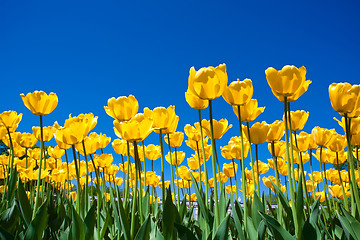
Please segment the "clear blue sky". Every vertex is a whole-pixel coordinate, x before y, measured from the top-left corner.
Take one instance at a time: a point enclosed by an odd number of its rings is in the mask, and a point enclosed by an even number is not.
[[[106,114],[103,108],[107,103],[108,98],[133,94],[138,99],[141,112],[144,107],[153,107],[175,105],[175,111],[180,117],[178,130],[183,131],[184,124],[198,122],[197,111],[189,107],[184,97],[190,67],[200,68],[226,63],[229,80],[251,78],[254,86],[254,98],[258,99],[259,106],[265,106],[266,110],[257,120],[271,122],[282,118],[283,105],[273,96],[265,78],[265,69],[271,66],[279,70],[286,64],[307,67],[307,78],[313,81],[308,90],[296,103],[292,104],[292,110],[309,110],[310,116],[304,130],[308,132],[315,126],[334,128],[340,133],[344,133],[331,118],[340,116],[332,110],[328,96],[328,86],[333,82],[348,82],[359,85],[360,49],[360,28],[359,3],[355,1],[301,1],[294,3],[287,1],[97,1],[32,1],[1,1],[0,6],[0,76],[2,90],[0,96],[0,111],[15,110],[24,114],[18,130],[30,132],[33,125],[38,125],[38,120],[23,104],[19,94],[40,90],[57,93],[59,100],[58,107],[44,119],[46,125],[52,125],[55,119],[62,125],[70,113],[74,115],[91,112],[100,117],[94,131],[104,133],[115,139],[111,117]],[[237,120],[230,106],[220,97],[214,101],[214,119],[226,118],[234,125],[218,145],[226,145],[229,139],[239,133]],[[158,136],[153,132],[145,142],[159,144]],[[192,151],[184,144],[181,149],[190,157]],[[262,161],[270,157],[265,146]],[[110,145],[105,151],[113,152]],[[209,118],[206,110],[203,116]]]

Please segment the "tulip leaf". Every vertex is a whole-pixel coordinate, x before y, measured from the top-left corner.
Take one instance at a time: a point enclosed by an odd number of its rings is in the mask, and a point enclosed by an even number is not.
[[[249,239],[254,240],[258,239],[258,234],[255,227],[254,226],[252,219],[248,216],[247,219],[247,234],[248,232]]]
[[[12,201],[13,197],[14,194],[16,189],[17,175],[16,164],[15,166],[12,170],[10,177],[9,185],[8,186],[7,197],[7,201],[10,202]]]
[[[94,201],[86,216],[84,220],[85,232],[85,238],[86,240],[90,240],[94,238],[93,236],[94,232],[94,229],[96,221],[96,201]]]
[[[100,239],[104,239],[104,237],[106,233],[109,223],[110,225],[111,219],[112,218],[110,213],[108,208],[106,211],[106,217],[104,223],[102,227],[102,229],[100,233]],[[99,215],[98,217],[100,217]]]
[[[318,221],[320,207],[319,209],[320,202],[320,198],[322,197],[319,196],[312,206],[312,211],[310,215],[310,223],[313,223],[311,224],[316,225]]]
[[[12,201],[11,207],[10,207],[3,212],[1,213],[0,220],[0,226],[2,227],[11,233],[15,232],[17,227],[17,224],[20,213],[15,201]]]
[[[142,199],[142,214],[145,219],[149,214],[149,204],[150,206],[149,200],[150,196],[149,198],[149,193],[150,192],[146,191],[145,195]]]
[[[84,223],[81,218],[79,214],[76,212],[75,208],[72,207],[72,224],[71,224],[69,237],[72,239],[83,240],[85,240],[85,232]]]
[[[265,220],[266,224],[274,236],[275,239],[280,240],[285,240],[294,239],[295,237],[293,236],[281,226],[277,220],[272,217],[265,214],[261,212],[258,213],[262,216],[262,218]]]
[[[0,239],[12,240],[15,239],[13,235],[8,232],[0,225]]]
[[[21,213],[24,218],[26,225],[26,227],[30,224],[32,215],[32,209],[25,191],[23,185],[24,184],[20,181],[22,180],[20,178],[18,181],[17,196],[17,198],[19,202],[20,208]]]
[[[310,239],[319,240],[321,239],[321,235],[319,230],[316,225],[314,225],[310,222],[310,218],[308,218],[305,222],[302,229],[301,235],[301,239],[306,240]]]
[[[252,221],[254,225],[255,228],[258,228],[259,225],[262,220],[262,219],[258,211],[265,212],[265,209],[263,204],[260,199],[256,193],[254,193],[253,198],[253,202],[251,207],[252,217]]]
[[[274,187],[276,193],[280,202],[279,204],[282,204],[283,207],[286,212],[288,217],[291,218],[292,218],[292,211],[288,201],[280,189],[275,183],[270,180]]]
[[[150,237],[150,216],[152,215],[148,215],[144,222],[138,231],[135,237],[135,240],[148,240]]]
[[[42,239],[44,230],[45,230],[48,222],[48,217],[47,209],[48,199],[46,199],[46,200],[39,208],[36,213],[35,218],[31,221],[29,226],[25,234],[25,239],[28,240],[33,240],[37,239],[38,240]]]
[[[193,184],[194,189],[197,197],[198,207],[198,211],[201,211],[202,214],[207,223],[210,224],[209,216],[208,215],[208,211],[206,207],[205,208],[205,203],[201,195],[196,181],[191,172],[190,173],[190,174]]]
[[[172,198],[170,187],[167,192],[163,210],[163,230],[164,238],[165,240],[170,239],[172,238],[174,229],[174,223],[181,223],[180,217],[176,207],[173,203]]]
[[[176,229],[177,229],[179,239],[195,240],[197,239],[193,233],[189,230],[190,229],[179,224],[176,223],[174,224]]]
[[[183,198],[183,199],[180,205],[179,210],[179,215],[182,222],[186,214],[187,210],[186,202],[186,198]]]
[[[301,228],[303,226],[305,217],[304,212],[304,201],[303,192],[302,177],[299,177],[298,187],[297,190],[295,204],[297,216],[298,224]]]
[[[229,234],[229,224],[230,214],[226,214],[228,215],[223,219],[218,228],[213,239],[214,240],[220,240],[227,239],[227,237]]]
[[[258,236],[257,239],[259,240],[261,240],[265,239],[266,231],[266,225],[265,220],[262,220],[258,226],[257,232]]]
[[[347,220],[346,223],[347,223],[346,226],[347,227],[350,234],[354,239],[356,239],[360,240],[360,222],[358,221],[352,216],[341,206],[342,211]],[[340,222],[341,220],[341,219],[339,216]],[[340,216],[339,214],[337,215]]]
[[[226,198],[225,188],[222,188],[222,191],[220,191],[219,208],[219,214],[220,222],[225,218],[230,202],[230,201],[231,200]]]
[[[229,201],[231,202],[232,214],[233,212],[234,225],[237,231],[238,235],[238,239],[244,240],[245,238],[244,232],[243,231],[241,221],[242,221],[241,217],[241,214],[240,214],[237,212],[241,210],[239,210],[238,201]]]

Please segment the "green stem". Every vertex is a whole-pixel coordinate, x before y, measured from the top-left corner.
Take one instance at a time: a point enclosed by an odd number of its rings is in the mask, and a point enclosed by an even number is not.
[[[217,180],[216,167],[215,146],[215,142],[213,130],[213,123],[212,104],[212,100],[209,100],[209,105],[210,125],[211,140],[212,152],[212,164],[213,172],[214,184],[214,188],[215,208],[215,228],[217,228],[220,224],[219,208],[218,203],[218,197]]]
[[[258,193],[259,198],[261,195],[260,184],[261,186],[260,181],[259,166],[258,151],[258,144],[255,144],[255,149],[256,161],[257,175]]]
[[[164,171],[164,157],[163,144],[162,135],[162,131],[160,128],[159,131],[160,144],[161,152],[161,169],[162,185],[162,202],[164,205],[165,199],[165,193],[166,189],[165,188]],[[163,224],[165,224],[164,222]]]
[[[173,192],[175,193],[174,177],[172,159],[172,154],[171,150],[170,141],[169,133],[167,133],[167,135],[169,150],[170,163],[171,171],[171,181]],[[177,164],[177,157],[175,157],[175,160]],[[177,208],[178,207],[179,210],[180,205],[178,204]],[[176,203],[176,198],[175,201]]]
[[[203,134],[202,123],[201,111],[199,108],[198,113],[199,118],[200,134],[200,138],[202,151],[204,159],[204,163],[205,181],[205,186],[206,190],[205,193],[206,199],[205,203],[207,207],[208,206],[209,200],[209,191],[208,174],[207,169],[206,158],[204,144]]]
[[[247,184],[245,171],[244,150],[244,141],[242,132],[241,116],[240,105],[237,105],[238,116],[239,122],[240,131],[241,145],[241,158],[240,162],[241,166],[242,184],[243,199],[244,209],[244,231],[247,232],[247,218],[248,214],[247,203],[247,191],[246,184]]]
[[[238,186],[237,182],[236,171],[234,175],[235,180],[236,192],[235,190],[236,196],[236,200],[238,200],[238,190],[237,192]],[[234,170],[235,172],[235,163],[233,157],[232,160]],[[231,182],[231,177],[230,180]]]
[[[254,193],[256,190],[256,184],[255,177],[254,166],[253,155],[252,146],[250,132],[249,122],[246,122],[247,126],[247,128],[249,139],[248,139],[250,146],[250,154],[252,170],[253,183],[254,189]],[[260,195],[259,196],[260,198]]]
[[[177,185],[177,196],[178,208],[180,208],[180,197],[179,192],[179,188]],[[175,148],[175,157],[177,160],[177,148]],[[176,172],[177,170],[178,164],[176,164],[175,166]],[[171,167],[171,171],[173,171],[172,165]],[[175,192],[175,188],[173,191]],[[178,174],[178,172],[175,173]],[[173,175],[172,176],[173,178]]]
[[[346,210],[348,211],[349,210],[348,205],[347,198],[345,193],[345,189],[343,183],[341,175],[339,161],[338,156],[338,152],[336,152],[337,169],[338,171],[341,187],[342,188],[343,198],[342,200]]]
[[[140,197],[139,198],[135,198],[135,201],[139,201],[139,208],[140,222],[142,226],[142,224],[144,220],[144,218],[142,210],[142,204],[143,192],[143,188],[141,182],[141,162],[138,153],[138,148],[137,143],[138,142],[134,141],[134,149],[135,165],[135,169],[136,169],[138,173],[138,176],[139,184],[138,181],[135,181],[136,186],[139,185],[140,195]]]
[[[135,215],[136,211],[137,195],[137,191],[138,183],[137,185],[138,179],[138,174],[136,170],[136,165],[135,167],[135,189],[133,193],[132,205],[131,218],[131,230],[130,228],[131,235],[131,239],[134,239],[135,237]],[[135,146],[136,142],[134,142],[134,152],[135,160],[138,154],[137,149],[137,144],[135,149]],[[140,215],[142,215],[142,212],[139,212]],[[135,161],[135,165],[136,163],[136,159]]]
[[[77,165],[77,160],[76,156],[75,145],[72,145],[73,154],[75,167],[76,172],[77,186],[77,195],[76,206],[76,210],[79,214],[80,207],[81,191],[80,192],[81,187],[79,175],[79,169]],[[80,163],[80,158],[79,160],[79,165]]]
[[[37,185],[35,199],[35,204],[33,210],[32,219],[34,219],[36,215],[37,210],[39,201],[39,192],[40,188],[41,172],[42,163],[43,149],[43,122],[42,115],[40,115],[40,136],[41,140],[40,149],[40,156],[38,174]],[[43,189],[42,190],[43,192]]]
[[[84,139],[82,142],[84,154],[86,167],[86,177],[85,181],[86,179],[85,192],[85,206],[84,210],[85,208],[84,217],[86,213],[87,213],[88,209],[88,176],[89,178],[88,165],[87,156],[85,146],[85,144]]]

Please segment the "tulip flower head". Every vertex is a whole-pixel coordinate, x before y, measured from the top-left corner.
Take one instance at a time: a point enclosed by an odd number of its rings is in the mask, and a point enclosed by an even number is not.
[[[187,90],[187,92],[185,92],[185,98],[187,102],[190,106],[191,108],[198,109],[206,109],[208,107],[209,103],[209,101],[201,99],[192,93],[191,91]]]
[[[6,128],[10,133],[15,132],[16,128],[17,130],[18,125],[22,118],[22,113],[18,114],[17,113],[16,111],[5,111],[0,114],[0,126],[2,126]]]
[[[245,79],[241,82],[238,78],[237,81],[235,81],[231,82],[229,86],[225,88],[225,89],[222,95],[224,99],[228,104],[233,105],[244,105],[248,103],[251,99],[253,95],[253,88],[252,81],[249,79]]]
[[[258,107],[258,103],[256,99],[251,99],[248,103],[240,107],[241,122],[250,122],[255,120],[265,109],[265,107]],[[233,106],[233,110],[237,117],[239,118],[238,108],[237,106]]]
[[[120,122],[129,120],[137,114],[139,106],[138,102],[134,96],[132,95],[127,96],[129,97],[122,96],[117,98],[111,97],[113,98],[108,99],[108,106],[104,106],[105,112],[116,120]]]
[[[329,87],[329,96],[333,109],[341,115],[353,118],[354,117],[360,117],[360,85],[352,85],[348,83],[332,83]]]
[[[47,115],[51,113],[56,107],[58,103],[58,98],[56,94],[52,92],[48,95],[45,92],[41,91],[34,91],[33,93],[29,93],[25,95],[24,94],[20,94],[25,106],[34,114],[37,115]]]

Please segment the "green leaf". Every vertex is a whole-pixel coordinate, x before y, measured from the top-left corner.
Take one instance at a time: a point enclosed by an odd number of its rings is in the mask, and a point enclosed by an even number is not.
[[[275,239],[280,240],[285,240],[294,239],[294,237],[280,225],[278,221],[272,217],[265,214],[261,212],[259,212],[262,217],[265,221],[268,227],[271,231],[273,234]]]
[[[179,215],[181,220],[183,220],[186,214],[187,210],[186,202],[186,198],[183,198],[183,199],[180,205],[179,210]]]
[[[18,226],[18,219],[20,215],[20,213],[15,201],[12,201],[11,206],[3,212],[1,213],[0,220],[0,226],[10,233],[14,233],[16,230]]]
[[[18,180],[17,197],[18,202],[19,200],[20,210],[21,212],[26,224],[26,228],[30,224],[32,215],[32,209],[25,191],[23,185],[23,184],[21,181],[21,179]]]
[[[85,240],[85,232],[84,223],[79,215],[76,211],[75,208],[72,208],[72,224],[71,224],[69,237],[72,239],[81,240]]]
[[[229,224],[230,214],[228,214],[223,220],[220,224],[220,225],[217,230],[213,239],[214,240],[220,240],[227,239],[227,237],[229,234]]]
[[[164,238],[166,240],[171,239],[173,235],[174,225],[175,222],[180,224],[181,222],[179,214],[176,207],[173,203],[170,188],[168,189],[163,209],[163,217],[162,222]]]
[[[144,218],[146,218],[149,214],[149,193],[147,190],[145,195],[142,199],[142,213]]]
[[[12,171],[10,177],[9,185],[8,186],[7,197],[7,201],[10,202],[14,199],[13,198],[16,188],[17,176],[16,164]]]
[[[253,240],[257,240],[258,236],[258,234],[256,228],[255,228],[252,220],[248,215],[247,220],[247,233],[250,239]]]
[[[107,208],[106,214],[106,217],[104,223],[102,227],[102,229],[100,233],[100,239],[104,239],[105,234],[107,230],[109,224],[110,224],[112,216],[111,218],[111,214]],[[98,217],[100,217],[99,215]]]
[[[304,224],[305,219],[304,210],[304,201],[303,192],[302,177],[299,177],[298,187],[297,190],[295,204],[297,216],[298,224],[299,227],[302,228]]]
[[[190,174],[193,184],[194,189],[197,197],[198,207],[198,212],[199,210],[202,214],[207,223],[210,224],[210,222],[208,214],[208,210],[205,205],[205,203],[200,192],[196,181],[192,174],[190,172]]]
[[[85,232],[85,238],[86,240],[90,240],[94,239],[94,229],[96,221],[96,201],[94,201],[86,216],[84,220]]]
[[[258,236],[257,240],[258,239],[261,240],[265,239],[266,231],[266,225],[265,220],[262,220],[259,225],[257,230]]]
[[[287,199],[284,195],[280,189],[275,183],[270,180],[274,187],[276,193],[286,213],[289,218],[292,218],[292,212],[291,208]]]
[[[175,228],[176,228],[178,233],[178,237],[182,240],[182,239],[191,240],[195,240],[197,239],[193,233],[188,229],[190,228],[187,228],[179,224],[175,223]]]
[[[0,226],[0,239],[12,240],[15,239],[13,235],[8,232]]]
[[[25,237],[26,240],[38,240],[42,239],[43,234],[48,222],[48,217],[49,217],[47,212],[48,198],[40,207],[37,211],[34,219],[31,221],[29,226],[26,232]]]
[[[150,215],[148,215],[144,222],[137,233],[135,237],[135,240],[148,240],[150,237]]]
[[[260,199],[256,193],[254,193],[253,202],[251,207],[252,217],[252,221],[254,225],[255,228],[258,228],[259,225],[262,220],[262,219],[258,211],[265,212],[265,209],[263,204]]]
[[[235,201],[234,205],[233,203],[231,200],[232,207],[232,211],[235,224],[235,227],[238,233],[238,238],[242,240],[246,238],[245,237],[242,226],[242,218],[241,207],[239,206],[239,202],[237,201]]]
[[[311,224],[316,225],[318,221],[319,213],[320,207],[319,209],[320,201],[320,195],[317,200],[314,203],[312,207],[312,211],[310,215],[310,223],[313,223]]]
[[[317,226],[310,223],[310,218],[308,218],[304,224],[302,230],[301,235],[301,239],[306,240],[312,239],[317,240],[321,239],[321,235],[319,229],[318,231]]]
[[[343,212],[345,217],[346,217],[348,223],[347,227],[350,226],[350,228],[349,232],[354,239],[360,240],[360,222],[358,221],[352,216],[341,206],[342,212]],[[339,217],[340,221],[342,220]]]
[[[118,205],[117,203],[118,208],[116,206],[116,205],[113,193],[114,192],[110,191],[110,196],[111,200],[110,200],[113,210],[115,217],[114,221],[115,219],[116,228],[117,228],[119,232],[123,232],[125,240],[129,240],[130,238],[130,229],[129,222],[126,218],[126,216],[125,212],[123,208],[123,203],[122,205],[121,199],[118,199]],[[119,213],[118,210],[116,210],[119,209]],[[120,218],[120,222],[119,220]]]

